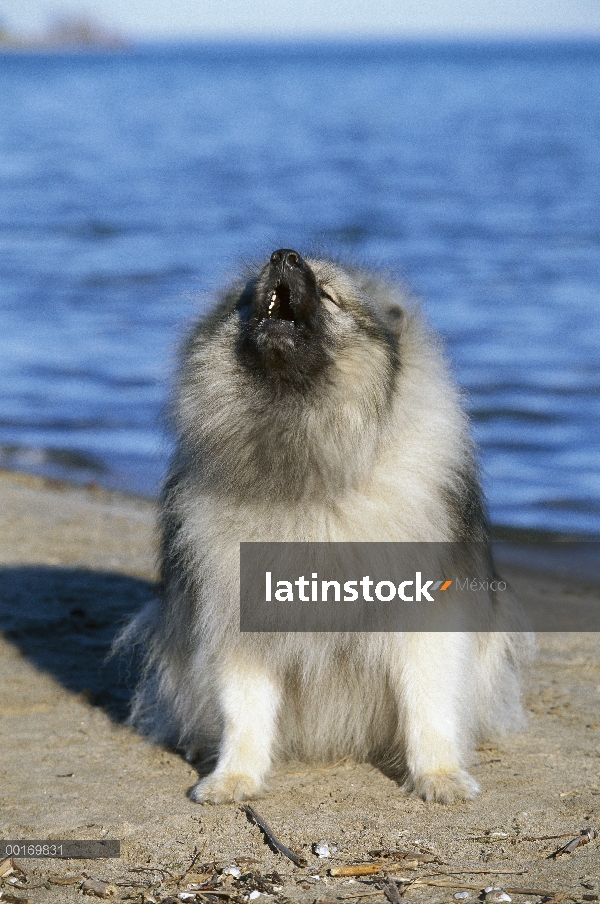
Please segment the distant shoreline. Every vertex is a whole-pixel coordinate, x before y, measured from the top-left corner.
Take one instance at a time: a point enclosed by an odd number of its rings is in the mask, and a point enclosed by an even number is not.
[[[118,43],[112,44],[97,43],[83,44],[55,44],[41,40],[37,41],[14,40],[6,41],[0,39],[0,55],[43,55],[96,54],[100,53],[104,54],[127,53],[134,49],[134,45],[127,43],[122,44]]]
[[[85,51],[104,52],[127,51],[133,43],[121,32],[104,26],[94,18],[87,15],[67,15],[56,16],[45,32],[39,34],[23,35],[8,30],[0,25],[0,52],[48,53],[78,52]]]
[[[122,36],[102,36],[81,41],[47,37],[27,37],[0,31],[0,54],[32,54],[129,53],[190,51],[194,49],[220,52],[264,49],[302,54],[327,48],[342,54],[368,50],[386,52],[453,54],[468,52],[487,55],[558,51],[568,53],[573,51],[600,52],[600,35],[529,35],[521,36],[499,35],[477,35],[466,37],[415,36],[320,36],[295,39],[284,36],[270,37],[233,35],[159,38]]]

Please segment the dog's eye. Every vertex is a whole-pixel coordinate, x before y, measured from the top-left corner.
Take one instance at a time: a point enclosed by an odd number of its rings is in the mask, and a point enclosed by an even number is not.
[[[339,303],[336,298],[332,296],[329,292],[322,288],[320,290],[322,298],[327,299],[333,303],[334,305],[339,306]]]

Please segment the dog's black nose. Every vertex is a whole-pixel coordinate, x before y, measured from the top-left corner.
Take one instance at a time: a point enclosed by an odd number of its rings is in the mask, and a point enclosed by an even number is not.
[[[275,266],[279,266],[283,269],[286,267],[295,268],[293,267],[302,268],[304,263],[300,255],[295,251],[291,249],[280,249],[273,252],[270,259],[271,264]]]

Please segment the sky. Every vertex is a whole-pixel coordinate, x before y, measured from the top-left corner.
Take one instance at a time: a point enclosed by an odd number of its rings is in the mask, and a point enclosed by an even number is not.
[[[287,37],[450,36],[488,35],[493,36],[600,36],[600,0],[369,0],[224,0],[0,0],[0,25],[26,35],[41,32],[53,18],[63,14],[85,14],[134,38],[255,37]]]

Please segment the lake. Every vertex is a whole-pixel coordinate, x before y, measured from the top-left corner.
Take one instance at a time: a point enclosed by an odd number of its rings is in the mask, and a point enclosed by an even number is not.
[[[598,392],[600,323],[600,43],[524,43],[244,44],[142,47],[123,54],[3,54],[0,64],[0,466],[155,495],[169,456],[169,439],[162,425],[175,348],[184,327],[242,260],[270,254],[275,247],[318,248],[390,271],[409,285],[445,342],[472,418],[492,521],[497,527],[600,536],[600,397]]]

